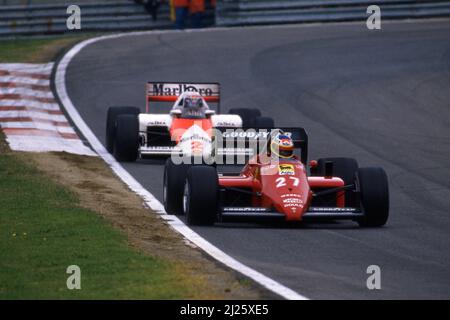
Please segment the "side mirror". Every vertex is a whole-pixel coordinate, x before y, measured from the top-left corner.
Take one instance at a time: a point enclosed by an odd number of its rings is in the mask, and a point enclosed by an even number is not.
[[[311,160],[309,163],[310,168],[312,169],[316,169],[318,167],[318,163],[317,160]]]
[[[178,109],[175,109],[170,111],[170,115],[174,116],[178,116],[182,114],[182,111]]]

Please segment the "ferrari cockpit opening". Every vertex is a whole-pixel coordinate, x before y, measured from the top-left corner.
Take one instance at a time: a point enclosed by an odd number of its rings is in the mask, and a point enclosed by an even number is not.
[[[292,138],[288,135],[284,133],[280,132],[272,136],[270,144],[270,150],[272,157],[286,158],[292,158],[294,155],[294,144]]]

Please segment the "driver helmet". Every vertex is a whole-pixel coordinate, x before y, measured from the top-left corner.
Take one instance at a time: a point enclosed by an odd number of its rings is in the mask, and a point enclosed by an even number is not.
[[[279,133],[272,137],[270,147],[271,152],[272,156],[276,156],[282,158],[292,158],[294,155],[294,145],[293,141],[291,137],[283,133]]]
[[[183,107],[187,110],[198,111],[202,109],[204,105],[203,102],[203,98],[199,95],[195,94],[192,95],[188,95],[184,98]]]

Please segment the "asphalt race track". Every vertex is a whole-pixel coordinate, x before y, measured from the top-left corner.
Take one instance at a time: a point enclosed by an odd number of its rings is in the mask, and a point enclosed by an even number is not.
[[[364,24],[322,25],[238,29],[131,36],[97,42],[85,48],[74,58],[69,66],[66,79],[69,96],[90,128],[104,141],[106,111],[108,106],[127,105],[145,106],[144,84],[148,81],[219,81],[222,85],[222,101],[224,110],[234,107],[260,108],[264,114],[274,117],[279,126],[304,126],[310,134],[310,157],[315,158],[326,156],[347,156],[357,158],[361,166],[381,165],[388,172],[391,195],[391,215],[387,227],[379,229],[361,229],[353,222],[299,226],[275,226],[248,224],[195,228],[198,233],[235,258],[309,298],[371,299],[384,298],[450,298],[450,21],[384,23],[381,31],[369,31]],[[123,165],[129,172],[161,201],[162,195],[163,169],[161,162],[140,162]],[[381,269],[381,290],[367,290],[366,285],[368,265],[378,265]]]

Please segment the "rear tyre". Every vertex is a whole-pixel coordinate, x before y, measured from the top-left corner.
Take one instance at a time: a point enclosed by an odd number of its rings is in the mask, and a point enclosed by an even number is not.
[[[164,174],[163,195],[163,199],[165,211],[169,214],[175,215],[179,215],[183,214],[183,194],[188,168],[189,170],[189,165],[185,164],[178,164],[173,163],[172,158],[167,158],[165,165]]]
[[[114,141],[116,134],[116,119],[118,115],[124,114],[128,114],[137,115],[140,113],[140,109],[136,107],[109,107],[107,112],[106,129],[106,137],[105,146],[108,152],[112,154],[114,151]]]
[[[139,140],[139,123],[137,115],[126,114],[117,116],[116,123],[116,136],[114,140],[114,155],[117,161],[131,162],[136,160],[138,156]]]
[[[255,125],[255,120],[256,118],[261,116],[261,113],[259,109],[253,108],[252,109],[248,108],[233,108],[229,110],[229,114],[235,114],[240,116],[242,120],[242,126],[245,127],[251,127]]]
[[[186,183],[184,188],[183,207],[186,217],[187,225],[203,225],[201,226],[213,225],[217,218],[219,204],[218,200],[219,194],[218,177],[216,169],[211,166],[192,166],[188,171]]]
[[[356,180],[358,187],[359,185],[361,206],[365,216],[357,220],[357,221],[361,227],[380,227],[386,224],[389,216],[389,192],[387,175],[382,168],[374,167],[370,167],[366,168],[361,168],[357,171]]]
[[[333,176],[340,177],[344,181],[345,185],[349,185],[354,183],[355,175],[358,169],[358,164],[356,160],[352,158],[338,157],[331,157],[329,158],[321,158],[317,160],[318,164],[316,172],[314,175],[321,176],[325,175],[325,163],[329,161],[333,162]],[[355,207],[358,205],[357,200],[356,193],[352,190],[345,190],[345,206],[350,207]]]
[[[273,118],[269,117],[264,117],[260,116],[255,118],[254,125],[255,128],[273,128],[275,127],[275,123]]]

